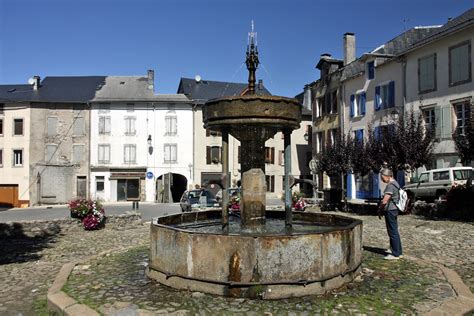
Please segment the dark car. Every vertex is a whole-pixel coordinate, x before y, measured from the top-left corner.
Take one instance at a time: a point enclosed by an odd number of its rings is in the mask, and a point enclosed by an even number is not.
[[[201,207],[218,207],[219,204],[214,196],[210,191],[202,189],[194,190],[185,191],[182,196],[180,201],[180,205],[183,212],[191,212],[192,208]]]

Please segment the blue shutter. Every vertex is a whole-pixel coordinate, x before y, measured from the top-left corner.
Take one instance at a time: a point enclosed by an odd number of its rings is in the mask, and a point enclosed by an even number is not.
[[[375,103],[374,101],[375,107],[375,111],[376,111],[380,110],[381,106],[380,91],[380,86],[376,86],[375,89]]]
[[[355,133],[356,140],[360,142],[363,142],[363,129],[358,129],[360,130],[356,130]]]
[[[373,173],[372,176],[372,198],[380,198],[379,181],[379,174],[377,173]]]
[[[352,95],[350,97],[350,117],[354,117],[354,103],[355,97],[356,96]]]
[[[361,115],[365,115],[366,111],[366,94],[364,91],[362,94],[361,92],[360,99],[360,104],[361,102],[360,107]]]
[[[380,141],[381,139],[381,128],[380,126],[376,126],[374,129],[374,137],[376,141]]]
[[[395,105],[395,83],[394,81],[390,81],[389,86],[389,102],[388,107],[394,107]]]

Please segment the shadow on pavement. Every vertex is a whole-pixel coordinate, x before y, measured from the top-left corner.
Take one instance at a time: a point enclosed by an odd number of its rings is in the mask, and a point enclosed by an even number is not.
[[[25,262],[37,260],[41,258],[41,250],[45,248],[49,248],[51,244],[56,242],[60,235],[62,229],[57,225],[50,225],[47,230],[42,230],[26,233],[21,223],[16,223],[8,224],[0,223],[0,265],[4,264]]]
[[[384,255],[384,257],[387,253],[386,254],[386,249],[376,247],[364,246],[363,245],[363,249],[366,251],[368,251],[377,254]]]

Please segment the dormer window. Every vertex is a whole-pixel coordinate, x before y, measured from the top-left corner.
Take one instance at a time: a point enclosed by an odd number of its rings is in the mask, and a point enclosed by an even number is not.
[[[374,79],[375,77],[375,62],[373,61],[371,61],[366,63],[367,73],[367,79],[370,80]]]

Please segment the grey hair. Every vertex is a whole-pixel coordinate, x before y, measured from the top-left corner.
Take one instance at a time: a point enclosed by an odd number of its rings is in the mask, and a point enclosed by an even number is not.
[[[381,173],[381,175],[393,177],[393,174],[392,170],[391,170],[388,168],[382,168]]]

